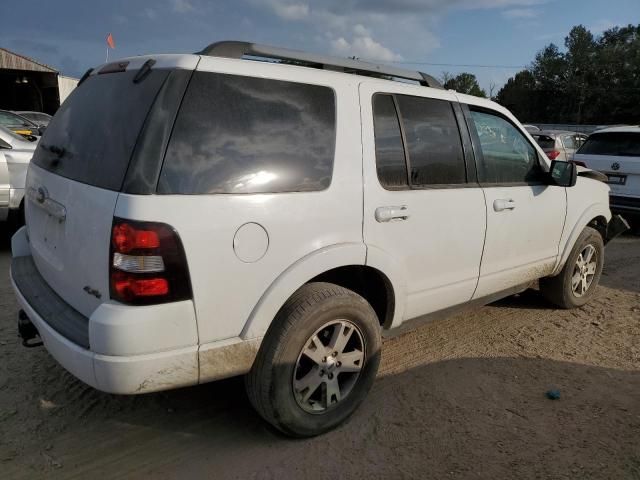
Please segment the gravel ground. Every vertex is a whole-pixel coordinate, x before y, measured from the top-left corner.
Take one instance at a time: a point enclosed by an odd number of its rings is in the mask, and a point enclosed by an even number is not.
[[[106,395],[82,384],[57,365],[44,349],[23,349],[15,335],[16,305],[6,274],[0,281],[0,476],[4,478],[266,478],[325,478],[329,479],[396,478],[436,479],[451,478],[640,479],[640,238],[624,237],[607,246],[606,268],[595,300],[581,309],[570,311],[555,310],[533,290],[491,305],[430,324],[384,342],[381,374],[367,400],[347,424],[323,437],[307,440],[289,440],[272,431],[250,408],[240,378],[175,391],[132,397]],[[10,256],[6,239],[0,247],[0,271],[8,272]],[[562,397],[554,402],[544,397],[549,388],[559,388]]]

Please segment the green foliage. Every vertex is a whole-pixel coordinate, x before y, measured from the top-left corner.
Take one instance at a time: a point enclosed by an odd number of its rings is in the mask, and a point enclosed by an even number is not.
[[[565,52],[561,51],[556,45],[550,44],[538,53],[529,69],[519,72],[507,82],[497,95],[496,100],[509,109],[519,118],[528,122],[594,124],[640,124],[640,31],[640,26],[613,27],[597,38],[581,24],[573,28],[565,39]]]
[[[484,98],[487,98],[486,92],[480,88],[475,75],[464,72],[454,77],[445,72],[443,75],[443,86],[447,89],[453,89],[460,93],[468,94]]]

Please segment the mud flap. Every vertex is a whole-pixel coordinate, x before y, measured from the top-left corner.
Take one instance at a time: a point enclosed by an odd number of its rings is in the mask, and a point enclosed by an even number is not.
[[[624,232],[630,229],[630,225],[622,216],[618,215],[614,215],[611,220],[607,225],[605,244],[618,236]]]

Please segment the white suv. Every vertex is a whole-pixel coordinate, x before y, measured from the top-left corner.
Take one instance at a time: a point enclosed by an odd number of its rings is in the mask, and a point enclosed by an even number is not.
[[[290,436],[311,436],[331,429],[347,418],[367,395],[379,365],[381,336],[450,307],[489,302],[524,289],[540,277],[544,293],[560,307],[577,307],[592,297],[603,267],[603,243],[620,229],[612,226],[607,186],[566,161],[549,164],[543,152],[507,110],[490,101],[443,90],[427,74],[238,42],[223,42],[192,55],[160,55],[130,58],[100,66],[87,74],[50,123],[31,164],[27,184],[26,226],[12,238],[12,279],[21,308],[18,327],[27,346],[40,338],[57,361],[81,380],[108,393],[133,394],[174,388],[244,374],[250,401],[265,419]]]
[[[627,127],[615,127],[603,129],[593,133],[575,155],[574,160],[594,170],[600,171],[606,174],[611,188],[610,196],[611,210],[624,215],[630,222],[636,232],[640,234],[640,126],[629,126]]]

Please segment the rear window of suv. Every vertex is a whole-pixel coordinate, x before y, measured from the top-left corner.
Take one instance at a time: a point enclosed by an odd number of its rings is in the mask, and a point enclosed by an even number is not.
[[[628,132],[611,132],[609,133],[598,133],[592,134],[578,151],[577,154],[598,155],[621,156],[636,156],[640,157],[640,133]]]
[[[328,87],[285,81],[206,72],[195,72],[192,78],[177,117],[158,184],[158,193],[170,194],[259,193],[270,193],[324,190],[330,186],[333,167],[335,144],[335,92]]]
[[[146,117],[157,94],[168,75],[170,70],[152,70],[141,82],[133,83],[138,70],[115,73],[107,73],[90,76],[74,90],[53,117],[46,130],[33,157],[34,164],[58,175],[101,188],[120,191],[134,147]]]
[[[555,148],[555,138],[545,135],[540,135],[532,134],[533,139],[534,138],[541,148],[545,149],[551,149]]]

